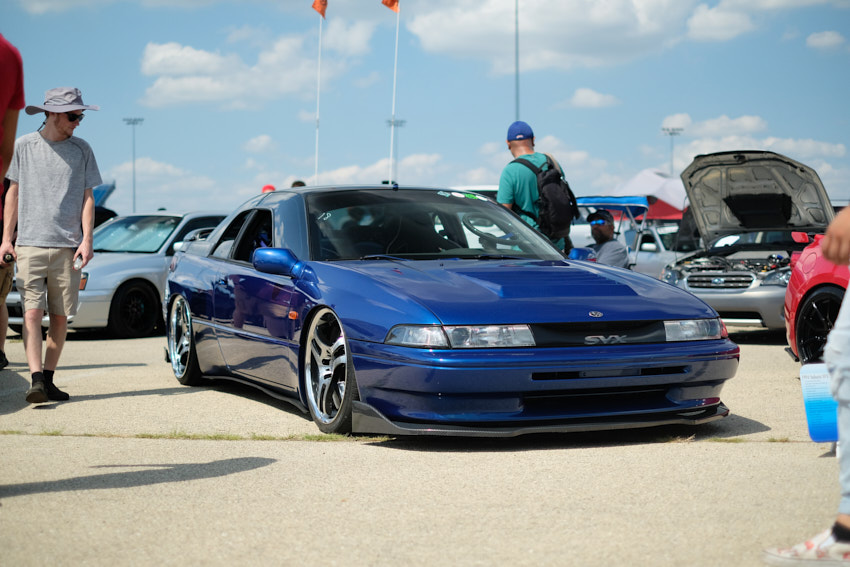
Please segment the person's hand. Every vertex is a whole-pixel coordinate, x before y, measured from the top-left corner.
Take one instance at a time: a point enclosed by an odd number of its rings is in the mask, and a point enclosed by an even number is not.
[[[0,265],[6,265],[12,262],[6,262],[5,259],[7,255],[11,255],[12,261],[16,261],[17,258],[14,250],[14,246],[10,243],[3,243],[0,247]]]
[[[82,258],[83,262],[80,269],[86,266],[91,259],[92,259],[94,255],[91,243],[84,239],[78,248],[73,258],[79,257],[78,256]]]
[[[846,265],[850,264],[850,205],[841,210],[828,227],[825,235],[821,242],[821,249],[824,257],[830,261],[837,265]]]

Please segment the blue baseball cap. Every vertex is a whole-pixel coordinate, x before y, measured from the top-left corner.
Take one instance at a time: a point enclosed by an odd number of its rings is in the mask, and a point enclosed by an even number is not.
[[[507,141],[524,140],[533,138],[534,134],[530,126],[526,123],[522,121],[516,121],[509,126],[507,136]]]

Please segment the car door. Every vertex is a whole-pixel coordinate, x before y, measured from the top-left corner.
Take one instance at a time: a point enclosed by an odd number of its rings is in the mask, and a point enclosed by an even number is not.
[[[294,390],[296,383],[296,362],[292,343],[296,321],[289,316],[294,287],[290,278],[257,272],[251,261],[254,249],[274,246],[273,212],[266,209],[255,209],[246,216],[221,266],[214,285],[214,310],[218,341],[226,364],[234,372],[274,385]]]

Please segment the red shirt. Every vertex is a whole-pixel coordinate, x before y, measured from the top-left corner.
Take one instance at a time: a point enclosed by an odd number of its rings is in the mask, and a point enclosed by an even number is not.
[[[7,110],[21,110],[25,105],[22,58],[18,50],[0,34],[0,140],[4,136],[2,120]]]

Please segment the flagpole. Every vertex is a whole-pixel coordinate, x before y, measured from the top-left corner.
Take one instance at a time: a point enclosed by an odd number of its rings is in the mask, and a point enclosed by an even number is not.
[[[389,165],[388,182],[391,184],[397,180],[393,179],[393,164],[394,156],[393,152],[394,144],[394,137],[396,125],[396,98],[397,76],[398,50],[400,18],[400,9],[395,12],[397,17],[396,28],[394,63],[393,81],[392,104],[391,131],[390,142],[390,152]]]
[[[318,185],[319,151],[319,129],[320,107],[321,66],[322,46],[323,15],[319,15],[319,31],[318,54],[317,77],[317,92],[316,115],[315,153],[314,185]]]

